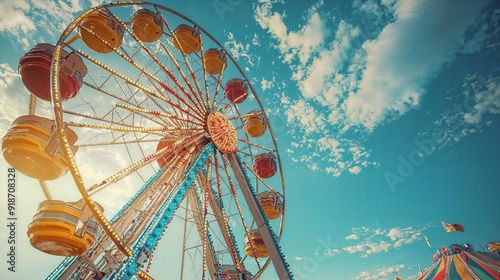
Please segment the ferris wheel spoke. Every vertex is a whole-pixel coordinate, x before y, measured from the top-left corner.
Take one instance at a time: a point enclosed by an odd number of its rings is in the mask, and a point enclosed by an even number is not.
[[[196,106],[197,105],[192,99],[190,94],[186,90],[179,82],[177,79],[167,68],[141,41],[126,25],[120,18],[116,17],[118,21],[124,26],[126,31],[135,39],[136,43],[140,45],[142,49],[147,53],[152,60],[158,64],[161,68],[176,85],[192,103],[190,104],[183,98],[173,89],[169,87],[160,80],[152,75],[145,69],[136,63],[136,62],[120,53],[119,51],[115,50],[116,53],[138,68],[142,72],[147,76],[155,80],[159,84],[167,91],[174,96],[180,101],[194,111],[198,113],[199,117],[203,115],[203,110]],[[191,104],[195,105],[195,107],[192,107]]]
[[[89,148],[103,146],[125,146],[128,144],[133,144],[156,143],[162,140],[160,139],[145,139],[149,136],[155,134],[144,134],[143,137],[132,140],[124,140],[125,133],[117,137],[113,137],[113,139],[108,141],[93,142],[92,140],[95,138],[100,138],[105,134],[97,134],[91,137],[89,137],[85,143],[76,144],[72,146],[76,149],[85,148]]]
[[[116,106],[130,111],[134,113],[144,113],[150,115],[157,116],[180,121],[193,124],[202,127],[205,125],[201,122],[197,122],[168,113],[164,113],[157,111],[153,110],[149,110],[137,107],[134,107],[122,104],[117,104]]]
[[[135,106],[138,106],[138,104],[131,102],[130,101],[115,94],[102,88],[102,86],[97,86],[88,82],[84,81],[83,83],[84,85],[108,96],[112,98],[127,104]],[[155,104],[159,107],[160,109],[160,105],[159,104]],[[123,93],[123,88],[122,91]]]
[[[170,147],[165,147],[146,157],[132,164],[109,177],[103,180],[100,183],[93,186],[86,191],[91,195],[93,195],[107,186],[112,183],[115,183],[124,178],[133,172],[135,172],[141,168],[158,159],[161,155],[169,150],[175,148],[183,142],[178,140]],[[183,141],[188,141],[192,140],[196,141],[197,139],[201,138],[202,132],[183,139]],[[183,163],[187,157],[192,154],[188,153],[178,162]],[[177,164],[174,166],[178,166],[181,164]]]
[[[203,72],[203,78],[205,87],[206,103],[207,108],[210,108],[211,112],[215,111],[213,104],[215,101],[215,97],[223,77],[224,70],[227,66],[227,60],[225,59],[226,53],[224,50],[221,50],[221,53],[218,55],[223,57],[222,62],[221,68],[222,70],[218,73],[220,74],[214,74],[208,73],[207,75],[207,68],[205,64],[205,59],[201,59],[201,61]],[[210,97],[208,86],[209,86],[208,79],[209,77],[212,78],[218,82],[215,86],[214,94],[214,98],[213,102],[211,102]],[[203,58],[204,55],[204,51],[205,50],[201,49],[201,54]],[[203,40],[200,36],[200,40],[202,47],[203,45],[202,40]]]
[[[219,75],[218,79],[217,80],[217,84],[215,88],[214,93],[210,107],[211,109],[211,111],[216,111],[218,106],[217,104],[217,100],[221,86],[222,80],[223,75]],[[222,104],[222,99],[221,102]]]
[[[196,99],[200,102],[201,107],[206,107],[206,104],[204,104],[204,100],[202,92],[201,87],[198,81],[191,65],[188,60],[187,56],[183,56],[184,62],[188,69],[191,77],[197,88],[197,92],[192,88],[191,84],[185,75],[183,71],[180,72],[184,80],[194,94]],[[169,31],[170,34],[174,34],[174,32],[169,24],[163,15],[158,9],[158,7],[155,7],[159,14],[163,22]],[[173,57],[170,51],[167,46],[163,43],[161,43],[162,47],[174,63],[179,70],[180,68],[177,62]],[[173,40],[178,46],[182,46],[181,45],[177,37],[172,35]],[[201,100],[196,97],[196,92],[201,99]],[[202,45],[201,42],[201,36],[200,39],[200,45]],[[181,48],[182,51],[182,47]]]
[[[118,125],[123,128],[120,128],[126,130],[126,127],[133,129],[133,126],[125,124],[123,120],[117,121],[110,120],[84,113],[79,113],[71,111],[63,110],[63,113],[67,115],[71,115],[81,117],[90,120],[95,120],[100,122],[101,123],[105,123],[110,124],[109,126],[93,127],[94,128],[100,128],[104,129],[106,127],[112,127],[116,128],[110,130],[123,131],[118,129],[113,125]],[[80,125],[72,123],[73,122],[69,122],[65,125],[79,127],[84,127],[84,125]],[[91,125],[95,125],[93,124],[88,124]],[[164,127],[166,126],[162,126],[160,127]],[[121,107],[124,108],[126,107]],[[148,130],[143,130],[146,131]],[[153,130],[156,131],[158,130]],[[134,131],[137,132],[139,131]]]
[[[127,84],[131,85],[149,95],[161,100],[178,109],[185,114],[202,121],[204,120],[198,114],[194,114],[187,110],[182,108],[180,105],[174,102],[170,99],[156,92],[149,89],[117,71],[117,70],[111,68],[107,66],[80,50],[75,50],[79,55],[85,58],[93,63],[109,72],[115,76],[123,80]]]
[[[271,148],[266,147],[262,145],[255,143],[253,143],[245,139],[238,137],[238,140],[244,143],[249,145],[260,149],[263,150],[270,152],[276,152],[276,150]]]
[[[167,55],[174,64],[178,72],[193,94],[195,101],[193,99],[192,101],[201,111],[205,111],[202,108],[204,107],[203,102],[199,99],[198,94],[202,95],[201,94],[201,91],[198,85],[198,92],[197,90],[196,92],[191,83],[173,55],[172,53],[166,45],[165,43],[161,42],[160,44]],[[187,58],[185,58],[185,62],[187,63],[188,69],[190,71],[191,77],[195,76],[190,65],[187,60]],[[191,100],[192,98],[189,94],[188,96]],[[196,78],[194,81],[197,82]]]
[[[137,95],[142,91],[138,88],[130,89],[131,85],[129,83],[125,83],[126,86],[132,94],[126,99],[124,99],[100,88],[96,89],[106,94],[111,97],[121,101],[127,104],[141,107],[143,104],[148,107],[152,106],[146,101],[149,100],[154,104],[161,110],[166,111],[166,108],[160,104],[159,100],[148,94],[144,95],[147,97],[140,103],[137,99]],[[126,91],[123,87],[122,83],[119,82],[114,75],[111,74],[114,79],[116,80],[116,84],[120,89],[124,96]],[[159,91],[156,86],[157,85],[152,85]],[[134,102],[131,101],[133,98]]]

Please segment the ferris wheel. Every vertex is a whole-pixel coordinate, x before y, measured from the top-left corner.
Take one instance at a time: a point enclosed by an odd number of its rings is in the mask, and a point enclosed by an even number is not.
[[[91,8],[73,20],[55,45],[39,43],[19,60],[19,73],[25,86],[31,93],[29,113],[16,119],[2,141],[3,156],[9,164],[25,175],[38,180],[44,194],[27,232],[31,245],[44,253],[64,257],[47,279],[209,279],[259,279],[272,264],[279,279],[293,279],[292,274],[279,245],[283,230],[285,211],[285,185],[277,144],[264,107],[246,75],[224,47],[200,26],[182,14],[160,5],[144,2],[120,2]],[[155,260],[163,250],[176,255],[172,261]]]

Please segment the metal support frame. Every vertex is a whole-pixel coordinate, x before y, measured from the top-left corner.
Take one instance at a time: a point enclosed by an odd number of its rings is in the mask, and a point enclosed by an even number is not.
[[[286,280],[290,279],[287,268],[273,239],[273,235],[261,211],[257,200],[256,200],[244,175],[243,170],[235,154],[234,153],[227,155],[234,174],[240,186],[243,195],[246,201],[250,211],[254,219],[266,247],[269,252],[270,258],[280,280]]]

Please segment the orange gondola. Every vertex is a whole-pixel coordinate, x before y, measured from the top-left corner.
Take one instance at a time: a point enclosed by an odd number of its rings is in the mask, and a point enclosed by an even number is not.
[[[157,41],[163,33],[163,24],[159,13],[155,13],[147,9],[141,9],[136,12],[133,16],[131,22],[131,27],[137,37],[142,41],[150,43]]]
[[[207,50],[203,55],[203,57],[204,67],[207,72],[213,75],[216,75],[221,73],[226,67],[226,54],[223,50],[219,50],[214,48]]]
[[[92,13],[83,19],[78,29],[79,34],[83,41],[88,47],[96,52],[104,54],[112,52],[113,48],[117,48],[121,46],[123,40],[124,28],[122,24],[112,15],[107,10],[100,10]],[[107,42],[111,47],[107,47]]]
[[[264,191],[266,192],[259,193],[258,196],[258,201],[264,213],[270,221],[278,218],[281,214],[282,212],[282,203],[280,199],[279,194],[274,192],[268,191]]]
[[[40,203],[31,223],[29,224],[27,234],[29,238],[31,245],[37,249],[48,254],[59,256],[75,256],[83,254],[93,245],[98,232],[99,225],[92,217],[89,209],[85,207],[84,201],[66,203],[59,200],[47,200]],[[96,203],[102,212],[102,207]]]
[[[175,48],[180,51],[185,55],[193,53],[200,50],[201,46],[201,40],[200,33],[199,29],[184,24],[180,24],[174,31],[172,39]]]
[[[68,164],[63,154],[54,121],[41,117],[33,115],[26,115],[18,118],[14,121],[12,126],[2,140],[2,147],[3,155],[6,161],[20,172],[29,177],[42,180],[53,180],[58,178],[64,174],[68,169]],[[76,142],[78,138],[75,132],[68,128],[64,128],[70,147]],[[76,152],[75,148],[72,152]]]
[[[265,133],[267,129],[267,125],[263,114],[255,111],[251,111],[248,116],[244,118],[244,130],[246,134],[252,137],[257,138],[261,136]]]
[[[257,229],[250,231],[245,239],[244,245],[246,254],[250,257],[264,258],[269,257],[269,252],[265,245],[261,235]]]

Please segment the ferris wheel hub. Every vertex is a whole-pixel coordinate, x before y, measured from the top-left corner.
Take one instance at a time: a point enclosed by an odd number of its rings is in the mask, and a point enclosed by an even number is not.
[[[221,152],[226,153],[233,153],[237,151],[237,136],[236,131],[230,120],[228,119],[226,115],[220,112],[213,112],[208,115],[207,120],[207,129],[210,136],[214,144]]]

